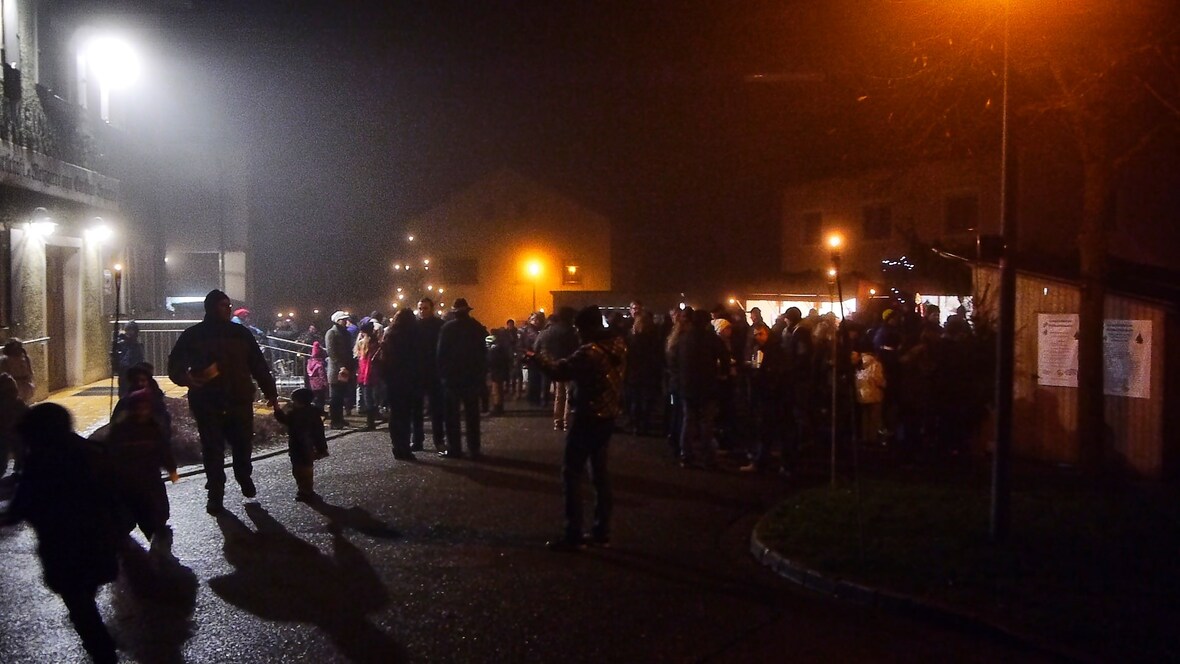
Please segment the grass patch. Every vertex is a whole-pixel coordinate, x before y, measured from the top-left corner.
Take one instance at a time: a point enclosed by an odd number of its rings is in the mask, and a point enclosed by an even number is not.
[[[1180,659],[1180,639],[1175,630],[1180,614],[1180,494],[1172,487],[1097,486],[1084,478],[1050,469],[1022,469],[1013,481],[1011,538],[1002,545],[989,540],[990,488],[986,471],[925,469],[915,472],[879,472],[861,480],[858,492],[854,486],[807,488],[775,508],[758,526],[758,535],[765,544],[787,558],[826,575],[935,601],[1100,658]]]

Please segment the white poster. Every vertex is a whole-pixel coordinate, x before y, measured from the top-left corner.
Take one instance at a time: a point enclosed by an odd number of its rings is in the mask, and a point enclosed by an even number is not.
[[[1038,314],[1038,384],[1050,386],[1077,387],[1078,345],[1078,335],[1079,319],[1077,314]]]
[[[1146,399],[1150,397],[1152,330],[1152,320],[1105,320],[1103,338],[1104,344],[1104,391],[1106,395]]]

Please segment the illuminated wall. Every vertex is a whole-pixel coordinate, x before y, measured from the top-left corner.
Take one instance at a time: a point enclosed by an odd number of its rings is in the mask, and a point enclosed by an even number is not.
[[[405,240],[391,251],[391,303],[396,297],[396,287],[403,288],[404,302],[411,302],[426,293],[450,307],[455,297],[465,297],[475,309],[473,314],[490,328],[502,326],[509,317],[521,322],[532,310],[535,295],[536,309],[552,312],[554,291],[610,291],[611,240],[609,220],[558,193],[516,173],[505,170],[491,174],[410,222],[415,241]],[[563,279],[569,265],[576,266],[577,279]]]

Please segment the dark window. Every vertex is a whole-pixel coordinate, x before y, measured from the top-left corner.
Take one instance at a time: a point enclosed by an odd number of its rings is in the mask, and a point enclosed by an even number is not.
[[[461,285],[478,285],[478,266],[477,259],[471,258],[445,258],[438,261],[437,267],[439,277],[445,286],[449,287]]]
[[[803,214],[801,218],[803,235],[803,242],[806,244],[817,244],[821,241],[822,231],[822,213],[818,212],[809,212]]]
[[[946,232],[951,233],[963,233],[978,230],[979,214],[979,200],[977,194],[950,196],[946,202]]]
[[[563,285],[581,285],[583,282],[583,273],[582,269],[578,264],[566,263],[563,268],[562,279]]]
[[[880,205],[865,207],[863,212],[864,216],[863,236],[864,240],[882,240],[891,238],[892,230],[891,207]]]

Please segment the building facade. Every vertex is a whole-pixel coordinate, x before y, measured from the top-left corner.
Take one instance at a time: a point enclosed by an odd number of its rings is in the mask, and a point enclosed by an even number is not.
[[[509,317],[520,322],[533,311],[553,312],[554,293],[573,291],[611,291],[611,236],[609,220],[555,191],[510,170],[501,170],[485,177],[412,220],[398,246],[391,248],[391,303],[405,306],[424,294],[450,306],[456,297],[464,297],[476,310],[475,315],[490,328],[502,326]]]
[[[109,376],[110,314],[114,312],[116,289],[126,296],[122,271],[114,268],[124,260],[124,246],[112,243],[112,229],[126,223],[131,208],[113,160],[126,151],[108,124],[111,101],[107,93],[91,98],[87,86],[78,86],[72,102],[60,95],[55,83],[64,82],[54,64],[65,60],[69,54],[53,52],[63,45],[38,29],[49,23],[45,4],[27,0],[3,0],[0,6],[4,80],[0,119],[0,276],[4,280],[0,292],[0,337],[24,340],[33,368],[37,388],[34,398],[41,399],[51,391]],[[102,103],[89,106],[77,102],[82,99]]]

